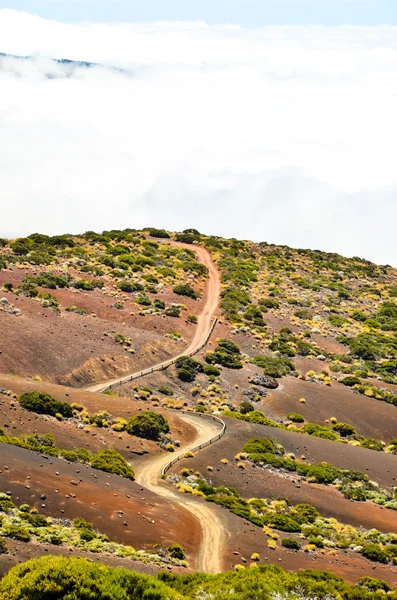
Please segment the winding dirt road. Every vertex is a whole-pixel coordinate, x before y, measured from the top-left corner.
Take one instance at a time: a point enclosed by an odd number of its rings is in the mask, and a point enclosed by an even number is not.
[[[201,543],[195,561],[195,570],[211,573],[217,573],[222,571],[222,549],[229,535],[213,508],[202,500],[188,494],[182,494],[174,490],[160,478],[162,470],[170,460],[170,455],[161,455],[143,464],[136,472],[136,481],[142,486],[191,512],[195,518],[199,519],[202,532]],[[196,438],[188,445],[182,448],[175,458],[183,456],[186,451],[206,442],[218,434],[222,428],[219,423],[192,415],[180,414],[180,418],[195,428],[197,432]]]
[[[166,361],[152,365],[149,369],[160,370],[163,366],[179,357],[193,352],[199,348],[206,339],[211,328],[215,313],[218,307],[220,291],[220,279],[219,272],[216,266],[213,262],[210,254],[205,248],[198,246],[194,246],[194,250],[200,262],[208,268],[208,283],[206,293],[206,300],[202,311],[198,317],[198,321],[194,336],[191,342],[184,352]],[[138,376],[142,371],[140,371],[128,374],[128,375],[90,386],[86,388],[89,392],[100,392],[127,381]],[[173,242],[173,245],[192,249],[191,245]],[[145,373],[148,369],[144,369]]]
[[[171,455],[167,454],[148,460],[140,468],[135,469],[137,482],[144,487],[178,505],[193,514],[195,518],[199,520],[202,533],[202,538],[195,561],[196,570],[211,573],[222,572],[222,563],[223,547],[229,534],[213,508],[200,499],[191,495],[185,495],[175,491],[161,479],[162,470],[168,463]],[[204,247],[194,246],[194,250],[200,262],[208,268],[208,282],[204,307],[199,317],[194,337],[185,351],[174,358],[191,353],[198,349],[206,340],[213,324],[213,319],[219,303],[220,287],[220,278],[218,270],[213,262],[210,254]],[[197,415],[179,414],[179,418],[195,428],[197,432],[196,438],[188,445],[182,448],[175,458],[182,455],[190,449],[205,443],[220,433],[222,426],[217,422],[201,418]],[[88,391],[99,392],[139,375],[141,371],[122,377],[88,387]],[[157,370],[171,361],[164,361],[149,368]],[[176,245],[192,249],[192,245],[170,242]]]

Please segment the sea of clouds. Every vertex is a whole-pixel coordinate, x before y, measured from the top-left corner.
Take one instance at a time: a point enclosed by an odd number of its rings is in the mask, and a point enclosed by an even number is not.
[[[61,24],[4,8],[0,13],[0,53],[33,57],[31,61],[0,56],[0,236],[21,236],[35,231],[55,233],[152,225],[177,230],[193,226],[207,233],[335,251],[397,265],[396,225],[397,202],[397,27],[276,27],[246,29],[235,26],[210,26],[204,23],[100,24]],[[51,58],[90,61],[101,66],[87,68],[54,63]]]

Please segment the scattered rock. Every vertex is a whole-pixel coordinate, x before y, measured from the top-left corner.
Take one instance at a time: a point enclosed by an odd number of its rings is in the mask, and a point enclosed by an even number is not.
[[[256,375],[251,378],[250,378],[249,382],[255,385],[263,387],[270,389],[276,389],[279,385],[276,379],[272,377],[265,375]]]

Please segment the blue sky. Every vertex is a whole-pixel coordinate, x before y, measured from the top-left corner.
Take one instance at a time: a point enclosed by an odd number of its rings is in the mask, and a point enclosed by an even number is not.
[[[353,24],[362,25],[397,24],[397,0],[4,0],[0,0],[0,7],[25,11],[50,19],[69,22],[75,22],[80,20],[107,22],[169,20],[203,20],[211,24],[232,23],[251,26],[278,25],[286,24],[291,25],[319,24],[330,25]]]

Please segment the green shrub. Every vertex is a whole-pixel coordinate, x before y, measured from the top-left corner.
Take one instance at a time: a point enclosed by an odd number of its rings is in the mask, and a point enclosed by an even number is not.
[[[293,412],[291,412],[287,414],[287,418],[292,421],[296,423],[302,423],[305,421],[304,417],[300,414]]]
[[[386,552],[377,544],[373,543],[369,543],[362,547],[361,553],[364,557],[370,560],[386,564],[388,560]]]
[[[244,401],[240,403],[239,408],[241,414],[247,414],[255,410],[254,406],[249,402],[245,401]]]
[[[122,568],[115,568],[77,557],[49,556],[31,560],[13,568],[0,583],[0,600],[45,600],[52,599],[81,600],[176,600],[180,596],[163,583],[155,578]]]
[[[301,309],[294,312],[294,316],[296,316],[296,317],[304,320],[308,320],[312,319],[313,315],[311,311],[307,309]]]
[[[300,545],[298,541],[292,538],[282,538],[281,541],[282,546],[286,548],[294,550],[298,550],[300,549]]]
[[[136,302],[138,305],[147,306],[151,306],[152,302],[150,298],[146,295],[141,295],[136,298]]]
[[[382,580],[373,577],[365,576],[358,580],[357,584],[365,588],[371,592],[375,592],[379,590],[389,591],[391,589],[390,585],[386,582]]]
[[[382,452],[384,447],[383,443],[379,440],[371,438],[366,438],[359,443],[361,447],[373,450],[380,452]]]
[[[129,419],[126,429],[129,434],[149,439],[156,440],[159,438],[162,433],[169,433],[169,425],[167,420],[161,415],[148,410],[143,412],[134,416]]]
[[[181,242],[187,244],[193,244],[193,242],[198,241],[200,236],[196,234],[188,233],[177,233],[175,236],[176,241]]]
[[[341,327],[349,321],[345,318],[339,315],[332,315],[328,317],[328,322],[329,320],[330,324],[336,327]]]
[[[180,317],[180,309],[176,307],[168,307],[164,312],[165,315],[168,316],[176,318]]]
[[[311,423],[307,423],[303,428],[303,432],[313,436],[334,441],[338,440],[339,436],[335,433],[328,427],[315,424]]]
[[[175,543],[170,545],[167,549],[171,557],[176,558],[174,559],[182,560],[185,558],[185,554],[183,548],[178,544]]]
[[[290,513],[291,517],[293,517],[298,523],[303,524],[310,524],[314,523],[316,519],[320,516],[319,512],[315,509],[315,507],[309,504],[305,503],[301,503],[294,506]]]
[[[218,341],[218,345],[213,352],[207,354],[205,359],[208,364],[214,365],[218,364],[224,367],[232,369],[238,369],[242,368],[241,355],[240,349],[236,343],[230,340],[220,339]]]
[[[178,358],[175,364],[176,366],[178,378],[182,381],[187,382],[193,382],[197,374],[198,373],[203,371],[203,365],[199,362],[190,357],[186,356],[181,356],[183,357]]]
[[[101,280],[76,280],[78,281],[74,281],[72,285],[77,289],[80,289],[86,291],[92,291],[96,288],[102,288],[103,286],[103,281]]]
[[[239,354],[241,353],[238,344],[231,340],[223,339],[219,339],[218,342],[218,347],[221,348],[227,352],[231,354]]]
[[[169,233],[165,230],[164,229],[150,228],[146,228],[146,229],[151,237],[160,238],[169,239],[170,237]]]
[[[64,418],[69,418],[73,416],[73,412],[71,407],[69,404],[60,402],[47,393],[36,391],[28,392],[19,397],[19,402],[21,406],[27,410],[41,414],[45,414],[55,416],[60,413]]]
[[[3,527],[3,535],[12,539],[20,541],[26,542],[30,541],[30,535],[29,531],[22,526],[10,524]]]
[[[262,355],[256,355],[252,361],[252,363],[264,369],[264,374],[268,376],[276,378],[280,378],[294,370],[294,365],[289,359],[283,358],[270,357]]]
[[[8,552],[8,548],[6,543],[4,539],[0,537],[0,555],[2,554],[6,554]]]
[[[174,395],[174,391],[173,390],[170,386],[166,385],[162,385],[158,387],[158,392],[165,395],[169,396],[173,396]]]
[[[293,533],[299,533],[301,530],[301,525],[296,521],[288,515],[282,514],[275,514],[269,513],[266,515],[265,522],[266,524],[278,530]]]
[[[333,425],[332,424],[332,429],[338,433],[341,437],[346,437],[357,434],[355,428],[351,425],[346,423],[340,422],[337,423]]]
[[[48,527],[48,522],[46,517],[40,514],[36,513],[30,513],[28,512],[23,514],[23,519],[28,522],[28,523],[34,527]]]
[[[255,410],[250,413],[249,414],[249,418],[251,423],[266,425],[272,427],[277,425],[270,419],[261,411],[257,410]]]
[[[165,309],[166,306],[165,302],[157,298],[155,298],[153,303],[155,308],[161,310]]]
[[[259,299],[258,303],[259,305],[268,309],[271,308],[278,309],[280,305],[279,306],[279,302],[276,299],[272,298],[262,298],[264,299]]]
[[[3,512],[9,513],[13,511],[16,507],[14,503],[9,499],[0,499],[0,510]]]
[[[313,478],[318,483],[327,484],[331,484],[340,476],[340,472],[338,468],[333,466],[326,463],[321,463],[323,464],[310,466],[299,464],[297,466],[297,471],[299,474],[303,473],[309,478]]]
[[[118,288],[123,292],[129,293],[143,291],[144,287],[143,285],[136,282],[124,281],[122,281],[117,284]]]
[[[212,376],[216,377],[220,376],[221,372],[220,369],[213,365],[209,364],[205,364],[204,366],[203,364],[203,372],[208,376]]]
[[[243,452],[250,454],[275,453],[275,445],[274,441],[270,438],[252,438],[247,441],[243,447]]]
[[[91,467],[97,469],[107,472],[112,473],[134,480],[134,472],[131,466],[127,462],[122,455],[112,449],[103,449],[96,454],[90,461]]]
[[[175,286],[174,285],[173,292],[176,294],[196,299],[198,296],[197,292],[189,285],[187,284],[180,284]]]
[[[356,385],[360,385],[362,383],[360,379],[358,377],[354,376],[348,376],[338,381],[344,385],[350,387],[352,387]]]
[[[160,572],[157,578],[137,573],[120,567],[116,568],[77,557],[47,556],[28,561],[11,569],[0,582],[0,600],[45,600],[50,599],[83,600],[183,600],[188,598],[205,597],[221,600],[233,597],[233,600],[266,600],[278,596],[282,597],[299,596],[323,600],[330,597],[348,600],[377,600],[384,595],[373,595],[364,588],[350,587],[339,577],[325,571],[317,571],[310,569],[301,570],[297,573],[286,571],[275,565],[259,565],[254,569],[243,569],[236,572],[229,572],[212,575],[201,573],[192,573],[181,575],[167,571]]]

